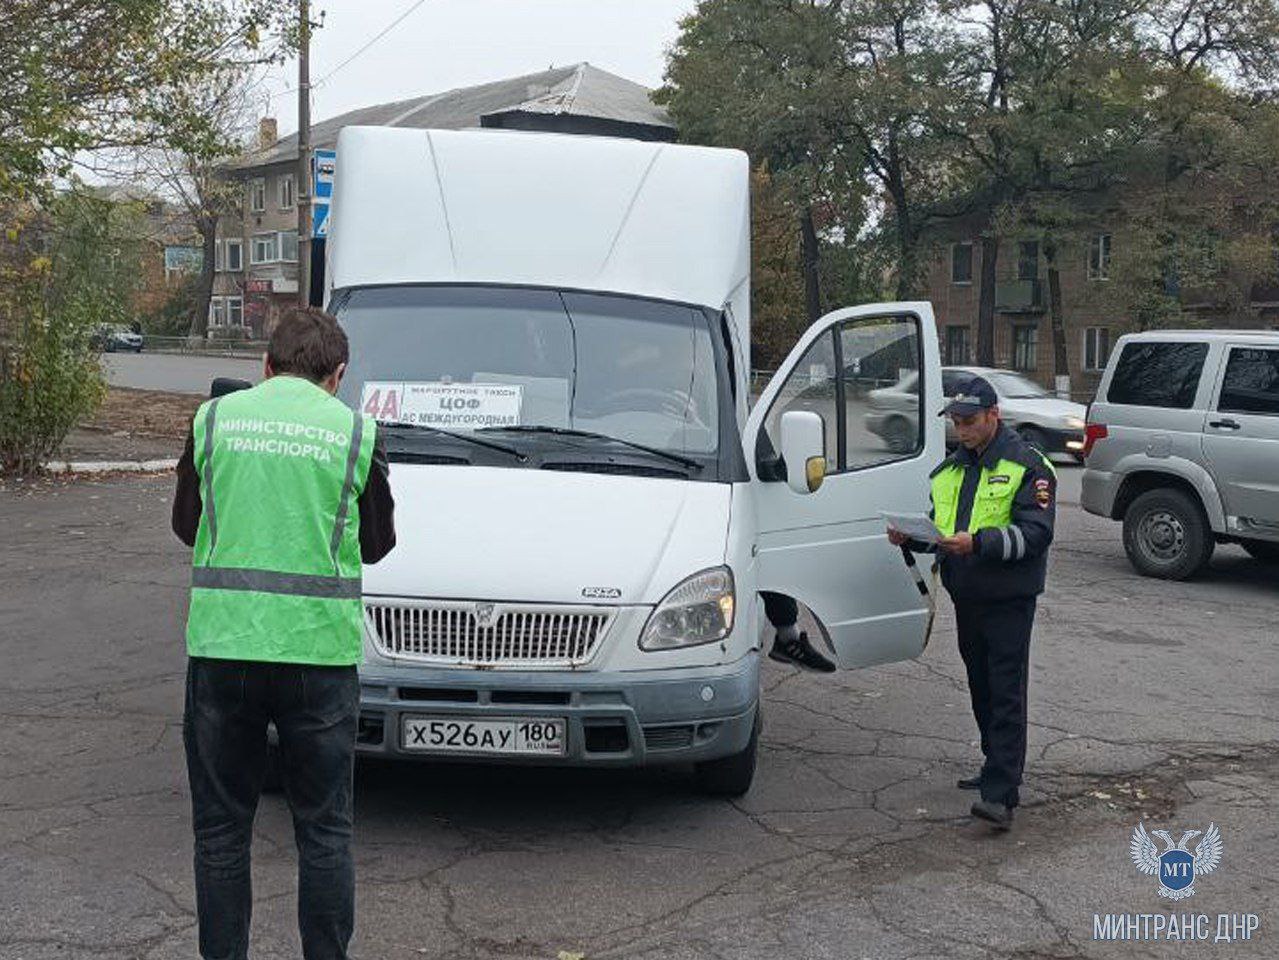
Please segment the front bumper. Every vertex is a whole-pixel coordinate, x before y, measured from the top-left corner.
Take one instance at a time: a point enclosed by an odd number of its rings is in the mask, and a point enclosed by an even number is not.
[[[747,747],[758,706],[760,657],[752,650],[743,660],[724,666],[629,672],[510,672],[367,664],[360,669],[361,699],[357,754],[388,759],[483,761],[543,765],[626,767],[711,760],[741,752]],[[475,719],[496,718],[565,718],[567,730],[566,755],[557,757],[438,754],[407,749],[404,744],[403,718],[424,715]]]

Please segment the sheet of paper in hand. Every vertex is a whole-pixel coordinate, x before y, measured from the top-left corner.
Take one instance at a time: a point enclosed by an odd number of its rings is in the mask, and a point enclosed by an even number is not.
[[[520,424],[523,395],[523,387],[519,385],[485,383],[391,382],[367,381],[362,388],[361,411],[382,423],[414,424],[446,429],[472,429],[495,426],[515,426]]]
[[[885,519],[887,526],[897,530],[915,540],[927,543],[935,543],[942,539],[942,535],[931,519],[925,514],[901,514],[881,512],[881,516]]]

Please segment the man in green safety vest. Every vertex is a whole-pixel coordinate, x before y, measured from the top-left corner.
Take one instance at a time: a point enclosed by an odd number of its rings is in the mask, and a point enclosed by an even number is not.
[[[373,422],[334,397],[348,360],[348,340],[332,315],[303,308],[282,318],[271,335],[262,384],[211,400],[198,408],[180,465],[172,518],[174,531],[194,552],[187,640],[188,654],[184,730],[195,839],[195,879],[200,955],[208,960],[244,960],[248,952],[251,907],[250,850],[254,813],[267,771],[269,722],[279,735],[280,771],[293,818],[299,855],[298,914],[303,954],[307,960],[345,959],[354,924],[354,872],[350,847],[353,819],[353,770],[363,639],[361,564],[379,561],[396,543],[387,462]]]
[[[931,475],[932,517],[943,538],[936,545],[922,544],[890,529],[889,540],[917,551],[939,552],[942,579],[955,605],[959,647],[968,677],[971,699],[985,761],[979,775],[959,780],[958,787],[981,791],[970,813],[1004,831],[1012,825],[1026,753],[1029,647],[1037,599],[1044,588],[1048,553],[1055,522],[1056,474],[1049,460],[1001,423],[996,394],[987,381],[977,376],[966,383],[943,411],[953,422],[961,445]]]

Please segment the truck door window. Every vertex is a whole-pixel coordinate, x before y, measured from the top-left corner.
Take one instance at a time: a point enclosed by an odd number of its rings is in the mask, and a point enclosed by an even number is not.
[[[833,332],[826,332],[810,346],[781,388],[765,420],[762,433],[766,436],[774,455],[781,450],[780,437],[780,424],[782,415],[789,410],[802,410],[818,413],[825,423],[825,450],[828,474],[839,470],[839,440],[835,344]]]
[[[839,327],[842,389],[846,428],[843,469],[854,470],[915,456],[923,450],[923,398],[920,383],[921,345],[918,320],[913,317],[871,317],[843,324]]]

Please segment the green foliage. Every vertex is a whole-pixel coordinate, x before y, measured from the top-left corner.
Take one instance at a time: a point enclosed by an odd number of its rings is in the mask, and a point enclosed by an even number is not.
[[[185,336],[189,332],[191,314],[196,308],[200,278],[199,273],[185,273],[170,291],[168,296],[158,309],[142,318],[142,325],[145,332],[153,335],[175,337]]]
[[[1252,282],[1275,275],[1272,225],[1279,221],[1279,119],[1274,92],[1279,81],[1279,0],[1030,0],[703,0],[683,22],[660,94],[687,140],[746,149],[758,166],[769,171],[775,206],[815,210],[821,240],[823,300],[833,305],[889,285],[898,298],[920,293],[926,266],[948,234],[1041,240],[1043,249],[1074,258],[1096,232],[1114,233],[1117,243],[1108,293],[1137,326],[1185,323],[1191,306],[1242,318]],[[756,298],[767,297],[760,324],[782,323],[779,304],[798,314],[803,306],[776,294],[802,289],[802,270],[792,241],[774,230],[763,237],[780,248],[755,261],[770,263],[766,290],[757,276]],[[1064,323],[1058,315],[1053,334],[1060,342]],[[761,331],[761,345],[779,339]]]
[[[180,91],[233,62],[261,62],[277,55],[286,47],[265,45],[261,38],[294,7],[263,0],[3,0],[0,13],[0,104],[0,199],[21,198],[46,189],[52,177],[69,173],[77,151],[165,143],[201,152],[218,135],[204,115],[186,108]]]
[[[30,214],[23,228],[8,238],[0,258],[0,469],[30,473],[56,451],[72,427],[95,410],[105,391],[93,334],[99,326],[126,323],[131,319],[131,300],[140,274],[137,211],[78,192],[57,196],[45,210]]]

